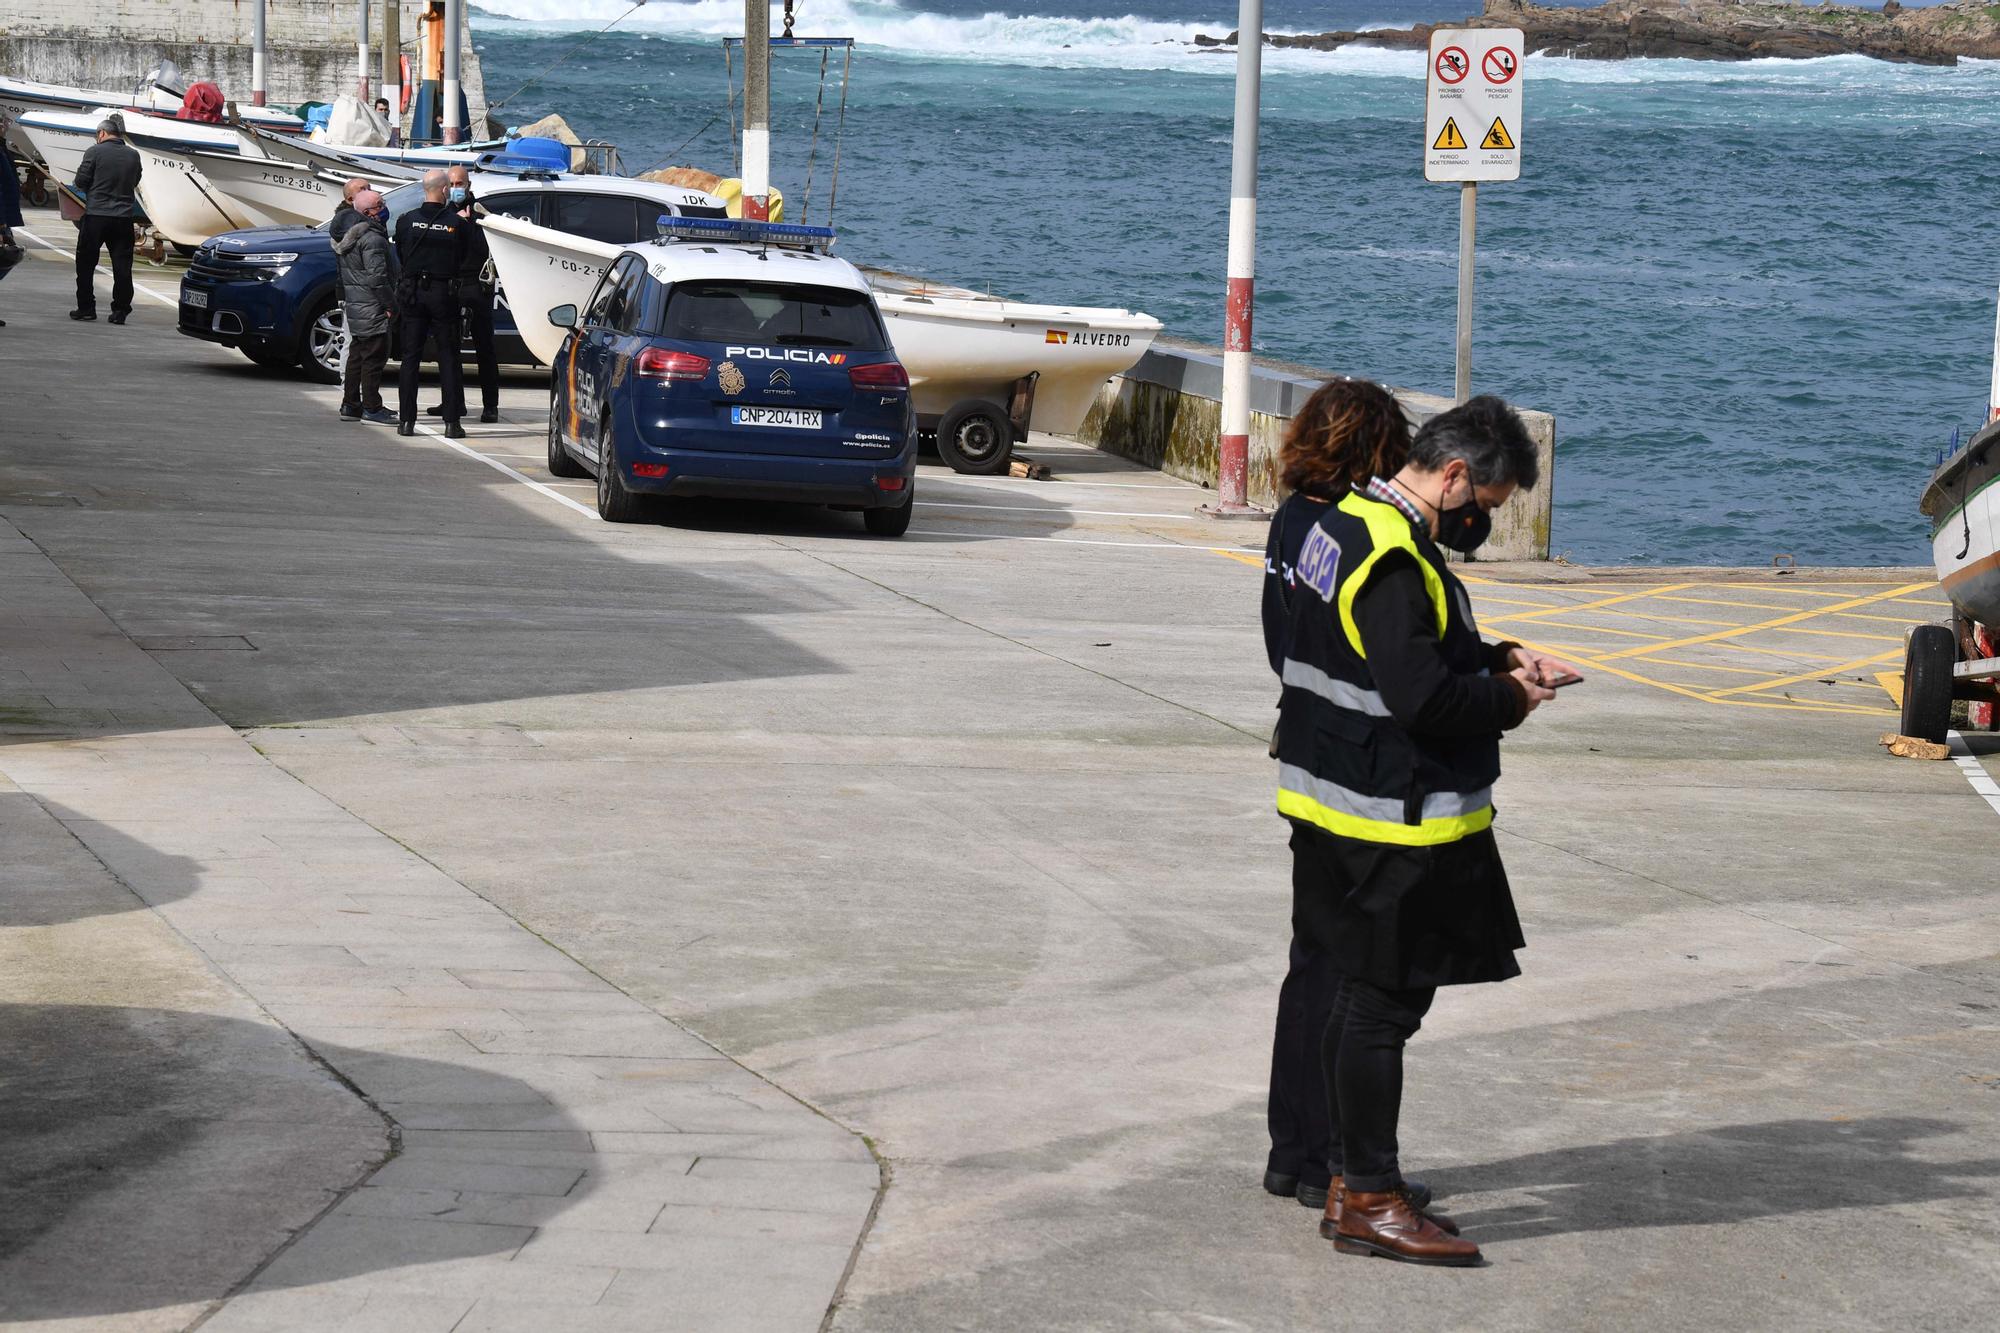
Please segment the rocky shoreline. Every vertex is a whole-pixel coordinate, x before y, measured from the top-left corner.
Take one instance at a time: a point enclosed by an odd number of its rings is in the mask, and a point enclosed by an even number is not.
[[[1419,25],[1407,29],[1264,36],[1268,47],[1328,50],[1350,45],[1425,50],[1436,27],[1514,27],[1523,30],[1527,52],[1585,59],[1674,58],[1732,61],[1858,54],[1890,62],[1949,66],[1962,58],[2000,59],[2000,5],[1966,0],[1924,8],[1903,8],[1897,0],[1887,0],[1880,10],[1833,4],[1752,3],[1735,0],[1615,0],[1591,9],[1550,8],[1518,0],[1485,0],[1484,12],[1459,24]],[[1194,44],[1211,49],[1234,48],[1236,32],[1222,38],[1198,33]]]

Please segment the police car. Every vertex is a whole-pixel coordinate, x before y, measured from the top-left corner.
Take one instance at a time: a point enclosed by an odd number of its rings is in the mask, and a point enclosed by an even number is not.
[[[862,512],[869,533],[901,537],[911,518],[917,435],[906,372],[897,358],[867,283],[855,266],[830,255],[831,229],[750,222],[661,217],[661,238],[625,247],[599,280],[584,308],[564,304],[548,312],[552,324],[569,330],[553,368],[547,448],[549,470],[560,477],[596,476],[597,511],[607,522],[635,521],[647,496],[704,496],[808,502]]]

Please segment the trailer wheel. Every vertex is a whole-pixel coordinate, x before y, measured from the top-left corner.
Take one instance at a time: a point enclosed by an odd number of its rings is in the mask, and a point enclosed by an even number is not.
[[[1950,724],[1953,678],[1956,650],[1950,628],[1929,624],[1914,627],[1907,640],[1900,725],[1901,734],[1943,744]]]
[[[989,402],[974,400],[957,404],[940,420],[937,432],[937,446],[940,457],[957,472],[976,475],[989,475],[1007,471],[1013,444],[1012,427],[1003,408]]]

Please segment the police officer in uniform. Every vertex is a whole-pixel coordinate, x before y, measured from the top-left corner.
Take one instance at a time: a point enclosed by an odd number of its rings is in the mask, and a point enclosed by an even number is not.
[[[489,277],[490,251],[476,217],[483,212],[472,192],[466,167],[454,166],[448,169],[448,201],[466,222],[466,246],[459,273],[462,326],[474,349],[482,401],[479,421],[490,424],[499,421],[499,376],[493,317],[495,288]],[[428,415],[467,414],[462,391],[455,406],[449,401],[425,410]],[[460,382],[462,387],[465,375],[461,367]]]
[[[1328,956],[1341,980],[1321,1052],[1339,1140],[1331,1146],[1331,1187],[1319,1229],[1341,1252],[1456,1267],[1481,1262],[1478,1248],[1410,1191],[1400,1172],[1397,1137],[1404,1043],[1417,1031],[1440,986],[1504,980],[1519,974],[1513,951],[1525,946],[1491,828],[1500,737],[1578,675],[1570,666],[1513,644],[1488,645],[1480,638],[1468,597],[1439,547],[1473,552],[1491,531],[1490,512],[1537,479],[1537,454],[1518,416],[1499,399],[1484,395],[1429,421],[1411,442],[1408,460],[1391,480],[1376,476],[1326,508],[1298,550],[1278,728],[1279,810],[1292,824],[1294,928]]]
[[[447,202],[447,172],[433,168],[422,177],[425,202],[397,219],[395,246],[401,274],[396,298],[402,325],[398,434],[414,436],[420,367],[428,340],[434,340],[446,414],[445,437],[455,439],[466,437],[458,416],[463,402],[459,358],[459,278],[466,246],[466,231],[474,226]]]

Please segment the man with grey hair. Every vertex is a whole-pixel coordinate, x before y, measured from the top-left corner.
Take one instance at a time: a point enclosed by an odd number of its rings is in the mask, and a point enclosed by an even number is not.
[[[94,276],[100,252],[109,249],[113,278],[110,323],[123,325],[131,310],[134,293],[132,270],[137,209],[136,190],[144,167],[138,153],[123,141],[123,119],[113,114],[98,125],[97,141],[84,155],[71,188],[84,205],[75,259],[77,302],[69,317],[77,321],[93,321],[97,318]]]
[[[1497,398],[1482,396],[1429,420],[1413,439],[1405,465],[1391,478],[1376,476],[1325,508],[1298,554],[1276,743],[1279,812],[1292,824],[1294,931],[1329,960],[1339,978],[1322,1044],[1322,1063],[1339,1138],[1330,1155],[1332,1178],[1320,1231],[1342,1252],[1445,1267],[1477,1265],[1481,1251],[1400,1174],[1398,1135],[1405,1042],[1418,1030],[1440,987],[1505,980],[1519,974],[1514,952],[1525,945],[1492,828],[1501,736],[1581,677],[1566,664],[1516,644],[1483,642],[1465,589],[1448,564],[1444,549],[1471,554],[1490,532],[1492,512],[1538,477],[1536,450],[1517,414]]]
[[[475,225],[447,202],[447,172],[432,168],[421,179],[425,202],[396,220],[395,249],[401,272],[395,300],[401,325],[398,434],[414,436],[417,413],[418,379],[427,341],[434,341],[444,403],[447,439],[465,438],[460,419],[463,400],[460,376],[459,276],[467,243],[466,230]]]

